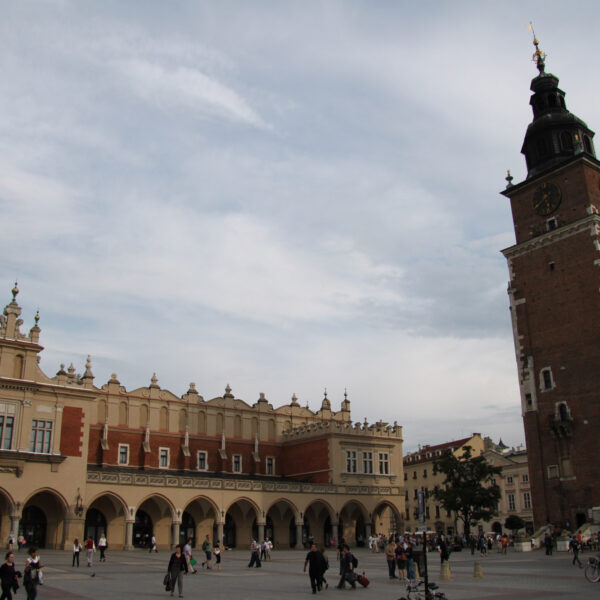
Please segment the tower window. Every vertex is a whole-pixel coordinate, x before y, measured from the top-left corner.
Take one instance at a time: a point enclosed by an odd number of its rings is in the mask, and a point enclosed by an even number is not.
[[[563,131],[560,135],[560,140],[562,149],[565,150],[573,150],[574,145],[573,143],[573,139],[571,133],[567,131]]]
[[[537,142],[537,151],[538,155],[540,158],[545,157],[548,153],[548,148],[546,143],[544,139],[538,139]]]
[[[584,147],[586,152],[590,154],[593,154],[593,149],[591,140],[589,136],[585,135],[584,138]]]
[[[526,394],[525,397],[527,407],[531,408],[532,406],[532,398],[531,394]]]
[[[547,368],[542,370],[541,375],[541,382],[543,390],[549,390],[553,389],[554,385],[551,369]]]
[[[566,403],[567,402],[560,402],[557,407],[557,415],[558,419],[562,422],[570,421],[571,417],[570,412]]]

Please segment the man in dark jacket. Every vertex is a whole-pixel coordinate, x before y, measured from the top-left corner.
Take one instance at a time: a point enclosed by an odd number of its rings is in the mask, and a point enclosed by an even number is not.
[[[309,566],[309,576],[313,595],[316,594],[317,588],[320,592],[322,588],[323,575],[326,567],[325,559],[322,553],[318,550],[317,545],[313,543],[309,552],[306,557],[304,564],[304,572],[306,572],[307,563]]]
[[[354,558],[348,546],[344,545],[342,552],[341,564],[342,572],[337,588],[340,589],[344,589],[346,580],[350,584],[352,588],[356,588],[356,581],[357,577],[354,571]]]

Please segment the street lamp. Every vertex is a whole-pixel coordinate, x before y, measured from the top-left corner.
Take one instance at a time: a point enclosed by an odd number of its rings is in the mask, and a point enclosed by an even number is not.
[[[74,510],[75,515],[79,517],[83,516],[84,506],[83,508],[82,498],[80,494],[80,490],[78,487],[76,499],[76,504]]]

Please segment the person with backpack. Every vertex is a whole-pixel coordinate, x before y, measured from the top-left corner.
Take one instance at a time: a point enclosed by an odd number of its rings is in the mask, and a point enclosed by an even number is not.
[[[205,553],[206,560],[202,562],[202,566],[208,568],[206,569],[211,569],[210,563],[212,556],[212,549],[208,533],[202,545],[202,549]]]
[[[341,565],[342,571],[340,579],[337,586],[338,589],[344,589],[347,581],[355,590],[357,577],[355,570],[358,565],[358,559],[352,554],[348,545],[344,545],[342,552]]]

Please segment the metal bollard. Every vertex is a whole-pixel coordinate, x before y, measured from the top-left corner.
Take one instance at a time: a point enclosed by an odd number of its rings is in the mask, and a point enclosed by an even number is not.
[[[445,561],[441,563],[440,575],[439,579],[441,580],[439,581],[450,581],[452,578],[449,562]]]
[[[474,568],[473,577],[476,578],[483,578],[483,572],[481,564],[479,561],[475,561],[474,564]]]

